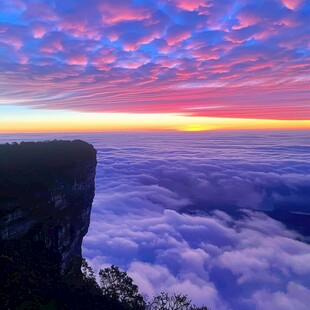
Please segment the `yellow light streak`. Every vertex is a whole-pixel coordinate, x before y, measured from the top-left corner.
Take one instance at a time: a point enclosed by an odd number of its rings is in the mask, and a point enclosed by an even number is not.
[[[84,132],[107,131],[194,131],[217,130],[248,130],[281,129],[285,130],[294,129],[310,129],[310,120],[274,120],[252,119],[230,118],[202,117],[196,117],[178,114],[169,114],[165,113],[159,114],[141,114],[119,113],[84,113],[69,111],[59,111],[37,110],[25,109],[28,111],[19,111],[19,113],[0,113],[0,133],[43,132]]]

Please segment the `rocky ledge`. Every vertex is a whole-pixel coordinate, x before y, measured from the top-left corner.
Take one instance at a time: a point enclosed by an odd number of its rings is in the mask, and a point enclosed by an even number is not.
[[[26,142],[0,145],[0,256],[5,257],[14,252],[14,245],[20,253],[22,245],[30,244],[38,252],[33,254],[40,256],[40,251],[44,252],[46,257],[54,257],[58,260],[57,268],[53,271],[63,275],[69,275],[79,272],[81,265],[81,247],[83,238],[88,231],[91,208],[95,192],[96,151],[91,144],[78,140],[72,141]],[[5,249],[9,249],[7,253],[4,253]]]

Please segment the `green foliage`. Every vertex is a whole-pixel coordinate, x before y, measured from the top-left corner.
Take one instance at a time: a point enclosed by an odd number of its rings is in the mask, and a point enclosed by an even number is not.
[[[138,310],[141,309],[145,309],[145,302],[142,296],[138,291],[138,286],[134,284],[132,279],[129,277],[125,271],[121,271],[117,266],[112,265],[110,268],[101,269],[99,273],[101,288],[103,295],[108,297],[112,299],[116,299],[126,307],[126,308]]]

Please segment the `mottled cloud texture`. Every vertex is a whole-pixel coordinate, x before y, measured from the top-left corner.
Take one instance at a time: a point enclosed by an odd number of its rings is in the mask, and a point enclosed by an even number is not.
[[[1,142],[9,142],[26,140],[67,139],[82,139],[94,144],[98,151],[98,161],[96,181],[96,194],[92,211],[91,225],[83,245],[83,254],[95,269],[115,264],[128,271],[144,294],[150,296],[161,291],[186,293],[197,304],[205,304],[215,310],[308,310],[310,302],[310,249],[309,240],[257,210],[277,208],[309,213],[310,174],[309,151],[309,132],[263,132],[225,133],[218,132],[198,133],[152,133],[123,134],[111,133],[68,135],[63,134],[37,135],[1,135]],[[231,211],[243,209],[243,217],[234,218]],[[196,211],[192,215],[180,212],[189,207]]]
[[[95,269],[116,264],[127,270],[144,293],[150,296],[164,290],[170,292],[184,292],[197,304],[207,304],[211,309],[266,310],[282,309],[287,310],[307,310],[309,305],[310,270],[309,266],[310,248],[304,237],[256,210],[278,208],[309,213],[310,167],[308,158],[309,148],[307,133],[262,133],[161,134],[103,134],[87,138],[98,148],[98,161],[96,191],[90,230],[85,239],[83,252]],[[228,214],[237,209],[243,209],[243,217],[235,218]],[[190,215],[179,211],[189,207],[197,211]]]
[[[281,119],[310,119],[309,101],[310,25],[310,3],[305,0],[220,0],[157,0],[78,0],[11,0],[0,2],[0,37],[1,103],[18,104],[39,108],[76,110],[83,111],[148,113],[167,112],[203,116],[243,117]]]

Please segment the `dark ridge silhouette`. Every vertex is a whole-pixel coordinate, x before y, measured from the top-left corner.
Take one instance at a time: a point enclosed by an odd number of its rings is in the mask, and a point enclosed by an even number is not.
[[[1,270],[0,291],[0,309],[42,309],[43,305],[51,309],[104,309],[123,309],[118,303],[103,297],[100,291],[90,287],[83,279],[81,271],[81,247],[83,238],[87,232],[89,227],[91,207],[95,192],[96,151],[93,146],[85,142],[78,140],[74,141],[28,142],[0,145],[0,266]]]
[[[51,252],[59,256],[61,274],[73,273],[81,268],[76,259],[81,257],[81,245],[84,236],[87,232],[90,220],[91,207],[95,192],[95,186],[94,181],[96,165],[96,150],[84,141],[56,141],[35,143],[31,142],[27,143],[0,145],[0,240],[16,240],[23,239],[40,242]]]

